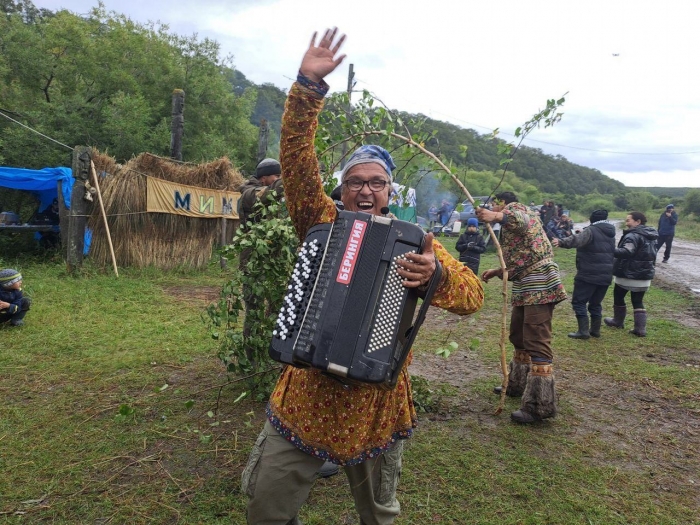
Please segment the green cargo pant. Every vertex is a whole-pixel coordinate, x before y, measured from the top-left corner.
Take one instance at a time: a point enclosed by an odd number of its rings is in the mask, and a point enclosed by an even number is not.
[[[247,518],[249,525],[302,525],[296,515],[306,499],[325,461],[302,452],[284,438],[267,421],[254,446],[242,476],[241,490],[249,496]],[[401,508],[396,498],[396,490],[401,472],[403,441],[399,440],[384,454],[354,466],[344,467],[362,525],[384,525],[393,523]]]

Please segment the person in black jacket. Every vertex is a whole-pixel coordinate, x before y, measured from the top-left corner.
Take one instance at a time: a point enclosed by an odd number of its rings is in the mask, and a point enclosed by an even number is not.
[[[607,221],[608,214],[607,210],[595,210],[590,217],[590,226],[575,235],[561,239],[553,238],[552,245],[564,248],[577,248],[576,263],[577,273],[574,279],[574,289],[572,299],[572,306],[578,322],[578,331],[567,335],[576,339],[589,339],[589,337],[600,337],[600,331],[602,320],[602,302],[612,281],[612,276],[615,245],[615,228],[613,224]],[[588,316],[590,311],[590,323]]]
[[[644,296],[650,285],[655,273],[655,262],[658,249],[656,243],[658,236],[657,230],[646,225],[647,220],[644,213],[633,211],[627,217],[625,223],[627,227],[614,252],[613,274],[615,283],[614,292],[614,318],[604,318],[605,324],[610,327],[623,328],[627,310],[624,297],[630,292],[632,305],[634,309],[634,327],[629,333],[639,337],[646,337],[647,314],[643,301]]]
[[[658,232],[657,251],[661,249],[661,246],[666,245],[662,262],[667,263],[670,257],[673,239],[675,234],[675,227],[678,221],[678,217],[674,209],[674,204],[669,204],[659,218],[658,227]]]
[[[478,275],[481,254],[486,250],[484,238],[478,232],[478,219],[474,218],[469,218],[467,222],[467,227],[465,231],[459,238],[456,244],[456,250],[460,253],[459,260],[471,269],[474,274]]]

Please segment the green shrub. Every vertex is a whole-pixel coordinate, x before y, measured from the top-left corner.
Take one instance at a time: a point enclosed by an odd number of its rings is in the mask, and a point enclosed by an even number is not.
[[[598,194],[594,194],[583,199],[580,205],[579,211],[588,217],[595,210],[602,209],[611,210],[615,209],[615,205],[610,197],[606,197]]]
[[[688,191],[684,198],[684,203],[683,210],[685,214],[693,214],[697,217],[700,217],[700,189],[695,189]]]

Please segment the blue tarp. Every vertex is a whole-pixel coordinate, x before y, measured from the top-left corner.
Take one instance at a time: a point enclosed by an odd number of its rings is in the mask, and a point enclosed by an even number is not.
[[[45,168],[41,170],[33,170],[18,168],[0,167],[0,187],[5,187],[20,190],[30,191],[37,195],[40,200],[39,210],[42,211],[49,206],[58,195],[57,188],[58,180],[63,181],[62,186],[62,191],[66,208],[70,208],[70,197],[74,180],[72,176],[72,172],[70,168],[61,167],[51,168]]]
[[[62,181],[62,193],[66,208],[70,210],[72,188],[74,181],[71,169],[64,167],[46,168],[39,170],[34,170],[19,168],[0,167],[0,187],[33,192],[40,200],[38,210],[43,211],[52,204],[53,200],[58,197],[58,181]],[[84,255],[88,253],[92,238],[92,231],[86,227],[84,243]]]

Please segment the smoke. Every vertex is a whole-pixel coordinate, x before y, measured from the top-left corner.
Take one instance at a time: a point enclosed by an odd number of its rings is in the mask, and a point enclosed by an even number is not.
[[[414,187],[416,191],[417,205],[416,207],[418,215],[427,218],[429,206],[435,205],[438,209],[442,205],[442,201],[445,200],[449,203],[450,208],[454,208],[461,201],[455,194],[444,189],[441,185],[438,175],[434,172],[419,172],[415,178]]]

